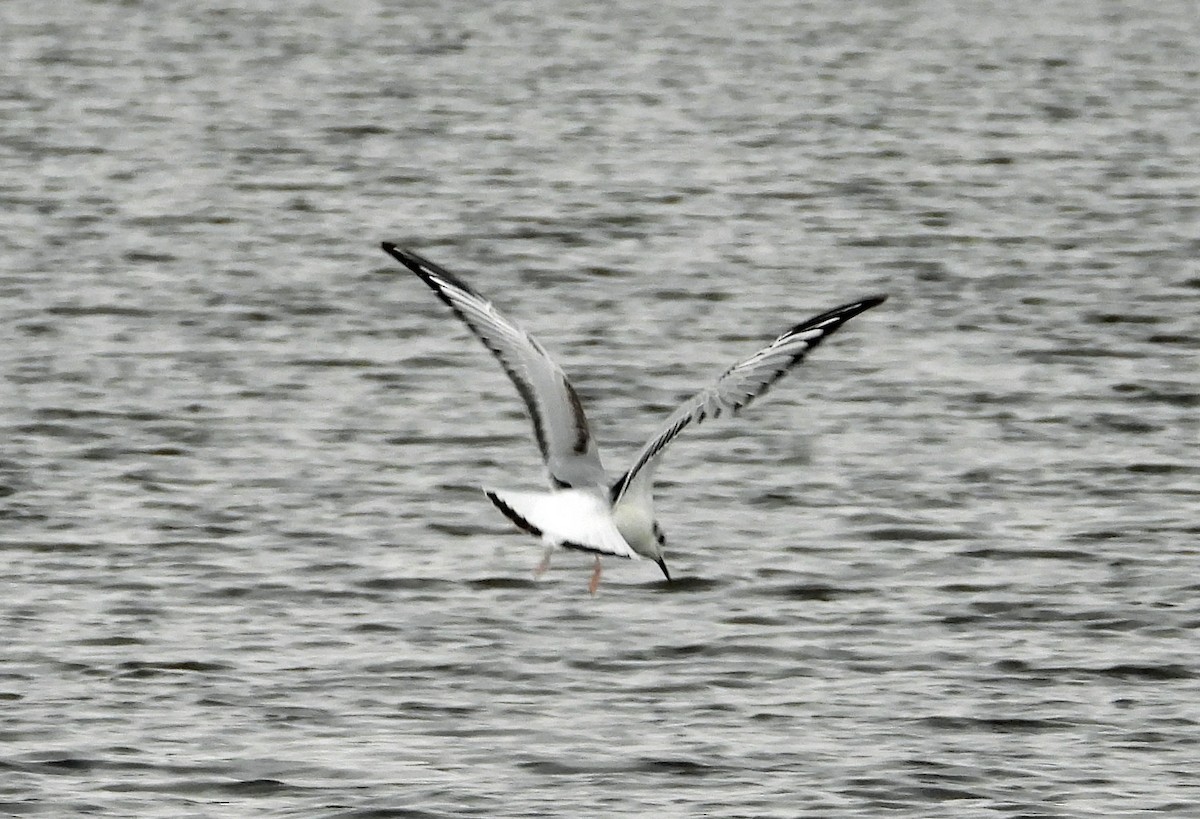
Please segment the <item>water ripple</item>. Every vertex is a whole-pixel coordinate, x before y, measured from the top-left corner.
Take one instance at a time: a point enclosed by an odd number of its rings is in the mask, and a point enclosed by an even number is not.
[[[0,116],[0,355],[0,551],[6,563],[0,606],[0,813],[19,815],[447,817],[647,815],[909,817],[1192,814],[1197,793],[1196,508],[1197,199],[1194,3],[1009,2],[985,20],[961,4],[712,3],[491,5],[267,3],[94,3],[77,16],[52,3],[6,4]],[[614,473],[680,399],[802,317],[869,292],[891,294],[743,415],[691,430],[671,447],[656,488],[672,583],[652,563],[608,561],[598,595],[586,594],[591,558],[564,553],[535,581],[541,546],[496,516],[476,487],[545,484],[523,405],[495,363],[424,287],[377,252],[382,239],[400,241],[461,272],[536,335],[572,376]]]

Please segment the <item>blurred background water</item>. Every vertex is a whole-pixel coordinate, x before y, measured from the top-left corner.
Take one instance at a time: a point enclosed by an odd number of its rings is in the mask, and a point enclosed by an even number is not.
[[[1200,17],[1193,2],[955,2],[350,2],[15,0],[0,5],[0,555],[0,814],[37,816],[1065,816],[1194,815],[1199,798],[1200,268]],[[541,549],[492,510],[476,486],[539,487],[540,465],[519,400],[498,367],[422,285],[377,250],[382,238],[406,244],[463,274],[543,340],[574,379],[615,472],[675,402],[794,322],[862,294],[889,292],[890,302],[856,320],[744,416],[688,431],[666,458],[658,497],[676,583],[664,585],[652,563],[610,563],[598,596],[585,594],[590,559],[562,554],[541,582],[530,577]]]

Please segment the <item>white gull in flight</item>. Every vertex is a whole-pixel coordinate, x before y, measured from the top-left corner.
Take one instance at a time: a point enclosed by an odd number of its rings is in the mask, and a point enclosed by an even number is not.
[[[666,446],[688,426],[725,413],[735,414],[754,400],[849,319],[884,302],[887,296],[878,295],[840,306],[797,324],[755,354],[726,370],[716,381],[690,398],[671,414],[637,454],[631,467],[613,483],[606,476],[578,394],[541,345],[458,276],[406,249],[384,241],[382,249],[422,279],[496,357],[528,407],[538,445],[547,468],[551,491],[539,492],[483,489],[488,498],[519,528],[542,539],[547,549],[534,574],[538,576],[547,569],[553,549],[561,547],[595,554],[597,560],[587,589],[594,594],[601,578],[601,555],[655,560],[669,582],[670,577],[663,555],[665,536],[655,518],[653,506],[653,475]]]

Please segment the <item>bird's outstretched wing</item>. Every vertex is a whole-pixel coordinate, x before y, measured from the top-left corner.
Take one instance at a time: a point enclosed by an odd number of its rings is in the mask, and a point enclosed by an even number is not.
[[[547,467],[552,487],[558,488],[604,484],[605,474],[580,399],[563,372],[537,341],[516,324],[505,317],[485,298],[454,274],[414,253],[384,241],[381,248],[419,277],[445,302],[497,359],[516,387],[530,414],[537,443]]]
[[[718,417],[724,412],[735,413],[761,395],[812,350],[854,316],[886,301],[886,296],[880,295],[843,305],[802,322],[781,335],[769,345],[749,358],[729,368],[711,385],[682,404],[640,450],[631,467],[611,488],[612,502],[616,505],[627,496],[637,497],[641,503],[650,504],[649,490],[655,469],[665,447],[690,424],[698,424],[710,417]]]

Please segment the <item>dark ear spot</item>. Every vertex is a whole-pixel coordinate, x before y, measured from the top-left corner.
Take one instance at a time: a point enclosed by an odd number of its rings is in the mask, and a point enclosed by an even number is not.
[[[653,526],[653,533],[660,547],[666,547],[666,540],[665,535],[657,521],[654,521]]]

